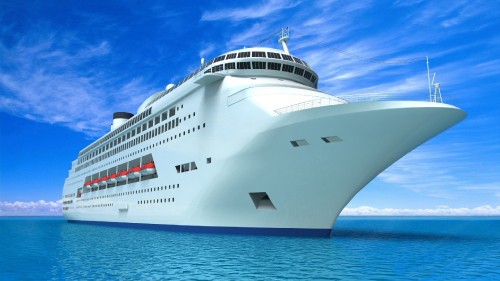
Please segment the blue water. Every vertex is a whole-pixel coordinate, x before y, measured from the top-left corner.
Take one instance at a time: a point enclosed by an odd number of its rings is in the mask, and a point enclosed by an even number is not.
[[[335,226],[333,238],[298,238],[180,233],[151,230],[75,224],[68,224],[61,218],[0,217],[0,280],[232,280],[500,280],[500,218],[378,218],[340,217]]]

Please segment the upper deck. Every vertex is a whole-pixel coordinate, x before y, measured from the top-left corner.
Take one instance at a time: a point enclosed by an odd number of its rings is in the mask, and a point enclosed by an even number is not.
[[[175,94],[179,91],[184,92],[179,87],[184,84],[192,84],[198,87],[209,84],[226,76],[251,77],[273,77],[283,79],[291,80],[313,88],[317,88],[318,80],[318,76],[309,66],[305,61],[280,50],[269,48],[258,47],[237,50],[225,53],[205,63],[178,83],[168,87],[163,91],[154,94],[147,98],[139,108],[137,114],[121,126],[110,132],[83,149],[79,154],[79,162],[82,162],[95,156],[102,152],[99,148],[110,140],[118,138],[126,129],[147,118],[151,113],[151,106],[158,100],[167,95]]]
[[[270,48],[256,47],[254,48],[242,49],[225,53],[209,61],[187,76],[177,84],[167,88],[165,91],[154,94],[144,101],[138,110],[138,114],[143,111],[164,96],[174,91],[183,84],[189,81],[194,81],[194,83],[201,85],[207,84],[226,76],[253,77],[272,77],[291,80],[313,88],[317,88],[318,80],[318,76],[305,61],[280,50]]]

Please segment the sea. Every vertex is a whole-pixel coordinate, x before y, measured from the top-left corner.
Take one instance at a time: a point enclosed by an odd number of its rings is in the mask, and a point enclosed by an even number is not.
[[[0,280],[500,280],[500,217],[339,217],[331,238],[304,238],[188,233],[106,226],[99,226],[68,223],[61,217],[0,217]]]

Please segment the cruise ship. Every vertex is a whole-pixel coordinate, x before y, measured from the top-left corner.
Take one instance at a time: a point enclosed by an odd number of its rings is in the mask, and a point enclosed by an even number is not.
[[[166,89],[147,98],[135,113],[115,112],[109,132],[79,152],[77,159],[73,161],[63,188],[63,215],[70,222],[198,232],[330,237],[337,217],[350,200],[376,176],[407,153],[465,118],[466,113],[454,106],[438,102],[406,101],[381,101],[349,103],[340,98],[318,90],[318,75],[304,60],[290,54],[286,42],[288,34],[284,31],[279,40],[284,49],[251,47],[225,53],[207,62],[177,84],[169,84]]]

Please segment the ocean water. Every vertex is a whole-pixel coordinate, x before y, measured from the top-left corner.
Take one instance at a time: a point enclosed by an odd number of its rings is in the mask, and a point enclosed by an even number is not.
[[[302,238],[181,233],[153,230],[74,224],[67,223],[62,218],[46,217],[0,217],[0,280],[500,280],[500,217],[465,218],[339,217],[332,238]]]

